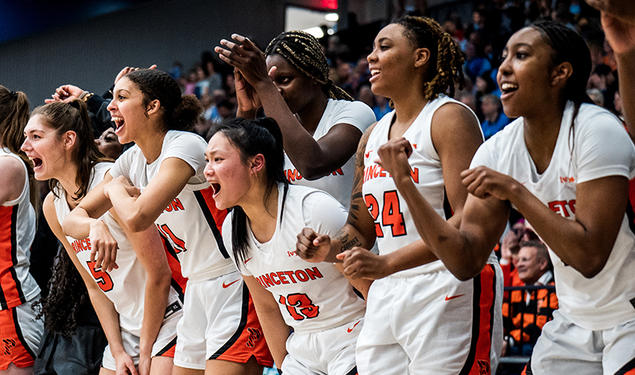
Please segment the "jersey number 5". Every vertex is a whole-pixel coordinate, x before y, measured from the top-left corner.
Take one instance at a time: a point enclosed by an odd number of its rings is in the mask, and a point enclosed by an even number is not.
[[[300,321],[305,319],[316,318],[319,314],[319,307],[313,304],[310,298],[305,294],[290,294],[286,296],[288,297],[280,296],[279,303],[285,306],[290,315],[296,320]]]
[[[400,209],[400,201],[396,190],[391,191],[385,191],[383,199],[384,204],[381,210],[381,225],[378,219],[380,212],[379,204],[376,198],[371,194],[365,194],[364,199],[368,210],[375,223],[376,237],[384,237],[382,227],[390,226],[393,237],[402,236],[406,234],[406,229],[404,223],[404,216]]]
[[[101,289],[105,292],[112,290],[113,286],[112,280],[108,273],[96,267],[96,261],[87,261],[87,264],[92,275]]]

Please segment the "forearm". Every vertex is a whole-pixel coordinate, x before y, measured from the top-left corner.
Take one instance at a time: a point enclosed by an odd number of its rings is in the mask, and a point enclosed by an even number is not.
[[[86,210],[80,206],[78,206],[65,218],[62,224],[65,234],[74,238],[79,239],[83,239],[89,236],[90,230],[91,225],[100,219],[90,217]]]
[[[576,219],[572,220],[564,217],[549,208],[523,186],[518,186],[510,200],[521,214],[530,222],[536,232],[541,238],[558,256],[563,262],[577,270],[587,277],[591,277],[601,269],[606,259],[602,254],[608,254],[611,250],[604,249],[607,245],[600,240],[601,236],[594,235],[587,227]]]
[[[261,100],[264,111],[267,116],[275,119],[279,126],[283,135],[283,145],[285,152],[289,157],[293,164],[298,170],[302,174],[303,178],[314,179],[324,176],[333,171],[337,166],[327,162],[331,159],[331,155],[327,155],[314,138],[306,130],[291,111],[275,86],[270,81],[259,84],[256,89]]]
[[[169,274],[165,275],[152,275],[148,274],[146,280],[144,300],[144,309],[140,340],[140,355],[150,357],[153,345],[157,337],[165,315],[167,305],[170,286],[170,279]]]
[[[140,232],[146,229],[153,224],[153,220],[143,214],[137,198],[130,195],[123,185],[116,184],[118,185],[111,186],[108,192],[114,210],[121,223],[128,231],[135,232]]]
[[[351,223],[349,217],[349,220],[337,233],[332,239],[330,245],[329,253],[324,261],[333,263],[340,262],[336,257],[339,254],[347,250],[349,250],[355,247],[361,247],[365,249],[369,249],[373,247],[374,243],[374,238],[371,239],[366,236]]]
[[[632,83],[635,79],[635,48],[631,52],[615,55],[618,63],[618,76],[620,77],[619,86],[619,91],[621,96],[624,115],[628,130],[632,139],[635,139],[635,84]]]
[[[101,290],[95,288],[87,284],[89,297],[105,334],[111,351],[115,355],[119,353],[125,352],[123,345],[119,320],[119,316],[112,303]]]
[[[417,267],[438,260],[437,256],[432,251],[421,239],[397,250],[385,255],[380,256],[384,258],[387,269],[388,275],[396,273],[405,270]]]
[[[418,232],[422,238],[424,247],[419,254],[412,248],[407,250],[397,266],[404,267],[409,263],[414,264],[431,261],[435,258],[441,260],[449,271],[462,280],[466,280],[478,274],[484,265],[493,246],[489,247],[472,243],[458,228],[460,221],[460,217],[454,216],[451,222],[446,220],[439,215],[419,192],[408,175],[401,178],[395,178],[396,185],[408,206]]]

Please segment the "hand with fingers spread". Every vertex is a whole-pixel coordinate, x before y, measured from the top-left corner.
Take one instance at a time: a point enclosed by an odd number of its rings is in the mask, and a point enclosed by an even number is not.
[[[397,138],[389,141],[381,146],[377,151],[379,159],[375,161],[378,164],[385,170],[390,173],[394,180],[396,181],[402,178],[410,176],[410,166],[408,162],[408,159],[412,152],[412,147],[409,141],[404,138]]]
[[[115,85],[122,77],[131,72],[134,71],[141,69],[142,68],[136,67],[132,67],[126,66],[118,73],[114,81]],[[147,68],[148,69],[156,69],[158,65],[154,64]]]
[[[91,254],[90,258],[91,262],[95,262],[95,268],[99,268],[107,272],[117,268],[116,259],[118,245],[115,239],[114,239],[107,226],[102,220],[96,220],[91,223],[89,237],[91,244]]]
[[[388,266],[385,258],[366,249],[358,247],[354,247],[341,253],[336,256],[337,259],[342,261],[343,274],[347,277],[353,279],[365,279],[374,280],[383,278],[391,273]]]
[[[51,99],[45,99],[45,103],[60,102],[69,102],[76,99],[79,99],[81,95],[86,91],[76,86],[67,84],[68,85],[59,86],[51,96]]]
[[[467,187],[468,192],[480,198],[485,198],[492,196],[502,201],[511,200],[522,186],[519,182],[507,175],[495,171],[485,166],[480,166],[475,168],[466,170],[461,172],[462,184]]]
[[[318,263],[320,262],[327,261],[331,248],[331,238],[327,235],[319,234],[310,228],[304,228],[297,236],[296,253],[299,257],[310,262]]]
[[[254,88],[261,83],[272,84],[267,70],[264,53],[249,39],[239,34],[232,34],[232,40],[222,39],[220,42],[221,46],[216,46],[214,50],[218,55],[221,60],[233,66],[239,70],[245,80]]]

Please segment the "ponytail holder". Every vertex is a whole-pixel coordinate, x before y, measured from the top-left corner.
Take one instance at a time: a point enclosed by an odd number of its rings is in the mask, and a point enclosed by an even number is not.
[[[82,99],[77,99],[79,100],[73,100],[68,104],[74,108],[78,110],[80,110],[80,100]]]
[[[17,99],[18,93],[14,91],[10,91],[10,95],[15,99]]]

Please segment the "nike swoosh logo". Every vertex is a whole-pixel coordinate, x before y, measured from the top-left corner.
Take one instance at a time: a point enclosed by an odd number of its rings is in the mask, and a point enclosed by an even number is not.
[[[445,299],[445,301],[447,301],[458,298],[464,296],[464,294],[461,294],[453,296],[450,297],[446,296]]]
[[[347,333],[351,333],[353,330],[361,321],[356,322],[352,327],[351,327],[347,329]]]
[[[370,151],[365,153],[365,157],[368,158],[370,155]]]
[[[233,284],[241,280],[239,279],[237,280],[235,280],[229,283],[227,283],[223,282],[222,286],[223,288],[227,288]]]
[[[244,260],[244,264],[245,264],[250,261],[253,257],[249,257],[251,258],[248,258]]]

